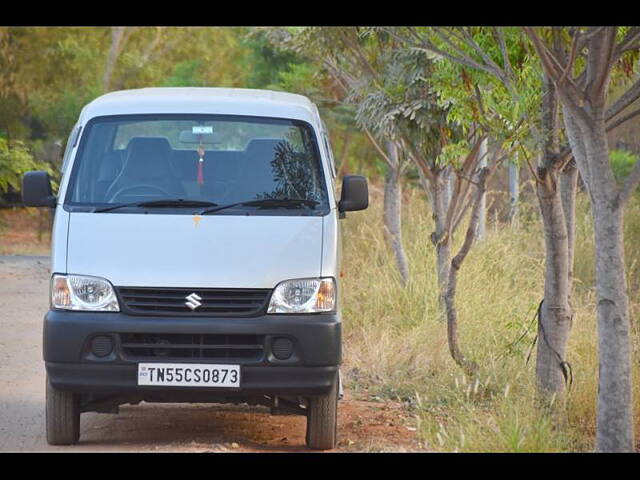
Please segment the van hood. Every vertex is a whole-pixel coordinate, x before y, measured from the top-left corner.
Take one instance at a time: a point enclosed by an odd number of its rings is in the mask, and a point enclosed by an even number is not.
[[[224,288],[272,288],[283,279],[319,277],[321,272],[323,217],[303,216],[254,216],[208,215],[197,217],[181,214],[149,214],[85,213],[70,213],[67,249],[67,273],[101,276],[116,286]]]

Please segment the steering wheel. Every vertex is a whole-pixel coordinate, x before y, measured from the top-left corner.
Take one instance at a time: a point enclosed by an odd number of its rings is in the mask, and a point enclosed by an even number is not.
[[[170,198],[171,194],[162,188],[155,185],[147,184],[135,184],[137,185],[127,186],[120,189],[112,195],[108,201],[110,203],[114,202],[114,200],[125,192],[136,189],[141,188],[145,188],[154,190],[160,192],[166,196]]]

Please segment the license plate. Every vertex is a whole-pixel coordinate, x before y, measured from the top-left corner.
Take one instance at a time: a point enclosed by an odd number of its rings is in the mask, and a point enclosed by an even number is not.
[[[157,363],[140,363],[138,366],[138,385],[145,386],[188,386],[199,387],[227,387],[238,388],[240,385],[240,365],[213,364],[179,364]]]

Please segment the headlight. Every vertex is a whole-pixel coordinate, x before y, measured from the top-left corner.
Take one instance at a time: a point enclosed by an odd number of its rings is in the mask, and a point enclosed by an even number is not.
[[[113,287],[107,280],[96,277],[76,275],[59,275],[57,274],[52,276],[51,289],[51,303],[54,308],[72,310],[95,311],[120,311],[118,302]]]
[[[277,285],[272,295],[268,309],[268,313],[307,313],[328,312],[335,311],[336,303],[336,290],[334,278],[323,278],[321,279],[297,279],[284,281]]]

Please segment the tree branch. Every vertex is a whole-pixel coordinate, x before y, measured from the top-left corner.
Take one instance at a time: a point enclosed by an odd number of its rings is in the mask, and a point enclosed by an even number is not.
[[[625,37],[616,48],[615,55],[616,60],[620,58],[623,54],[630,50],[640,48],[640,27],[631,27],[625,36]]]
[[[633,118],[634,118],[640,114],[640,108],[637,109],[622,117],[614,122],[610,124],[606,125],[606,131],[608,132],[616,128],[622,124]]]
[[[403,133],[401,136],[401,140],[404,145],[404,148],[408,151],[407,153],[411,159],[415,162],[426,178],[430,181],[434,181],[434,176],[432,171],[428,162],[420,153],[416,151],[413,145],[406,137]]]
[[[523,29],[530,38],[539,57],[543,68],[556,85],[558,81],[565,69],[562,64],[537,34],[531,27],[523,27]],[[563,91],[568,98],[574,103],[576,108],[580,108],[582,104],[582,100],[580,90],[571,77],[567,77],[569,85],[561,85]]]
[[[543,68],[550,78],[557,79],[561,74],[562,69],[558,68],[558,61],[552,61],[551,58],[556,59],[532,27],[523,27],[523,29],[532,41],[534,48],[538,54]]]
[[[446,33],[439,28],[433,28],[433,30],[436,34],[439,37],[447,44],[461,57],[467,59],[467,61],[471,63],[475,63],[475,61],[470,57],[457,45],[452,41]],[[454,33],[456,32],[451,32],[454,37],[461,39]],[[479,66],[482,64],[476,64]]]
[[[567,64],[563,73],[558,81],[559,86],[563,84],[565,79],[572,69],[576,59],[577,55],[577,47],[580,36],[580,32],[578,30],[572,40],[569,59],[568,58]]]
[[[578,51],[580,51],[585,47],[588,40],[595,35],[596,35],[605,27],[596,27],[591,30],[591,31],[584,33],[580,35],[580,42],[578,42]]]
[[[389,166],[394,166],[395,162],[390,159],[389,157],[380,146],[371,133],[369,129],[365,127],[364,131],[366,135],[369,139],[372,144],[385,161]]]
[[[465,199],[468,187],[463,189],[461,179],[465,179],[467,182],[471,181],[466,178],[473,172],[480,161],[479,154],[482,142],[486,139],[486,135],[481,135],[476,141],[471,150],[465,159],[459,172],[456,172],[456,182],[445,220],[445,230],[451,234],[453,232],[452,227],[454,223],[453,220],[457,212],[456,211],[457,205],[460,204],[460,200],[464,201]]]
[[[346,51],[351,51],[355,56],[355,61],[359,63],[364,70],[374,79],[378,76],[376,72],[371,64],[367,59],[363,52],[360,44],[356,37],[354,40],[353,36],[354,32],[351,30],[341,30],[341,35],[343,39],[343,44],[347,47]]]
[[[499,78],[507,85],[509,81],[504,78],[505,76],[503,71],[491,58],[477,43],[473,38],[471,34],[462,27],[461,26],[460,30],[466,41],[466,44],[476,51],[482,58],[487,66],[494,71],[494,74]]]
[[[639,79],[630,87],[607,109],[605,113],[605,120],[608,121],[624,110],[626,107],[630,105],[637,100],[640,96],[640,79]]]
[[[502,27],[493,27],[493,30],[496,37],[502,54],[504,66],[508,76],[512,79],[515,77],[508,54],[508,50],[506,44]]]
[[[435,53],[456,63],[468,66],[468,67],[481,70],[492,74],[496,74],[492,70],[484,65],[477,62],[468,56],[454,44],[443,34],[434,28],[434,32],[444,41],[451,46],[460,56],[453,55],[435,46],[431,41],[426,38],[422,38],[422,42],[419,46],[424,50]],[[388,32],[393,35],[392,31],[385,29]]]
[[[487,178],[489,177],[490,172],[488,168],[484,167],[479,173],[478,178],[477,189],[470,223],[462,246],[452,261],[452,269],[458,270],[463,262],[471,247],[475,238],[475,231],[479,222],[481,202],[482,196],[485,192]]]
[[[604,95],[611,69],[615,59],[614,57],[616,45],[615,40],[617,27],[605,27],[598,34],[593,36],[589,42],[589,53],[587,59],[587,82],[586,89],[590,98],[595,99]]]
[[[451,232],[456,232],[461,222],[464,218],[467,212],[474,202],[473,197],[469,198],[470,196],[470,186],[473,184],[467,180],[467,188],[462,196],[463,200],[461,203],[463,206],[454,220],[451,228]],[[472,183],[477,186],[476,182]]]

